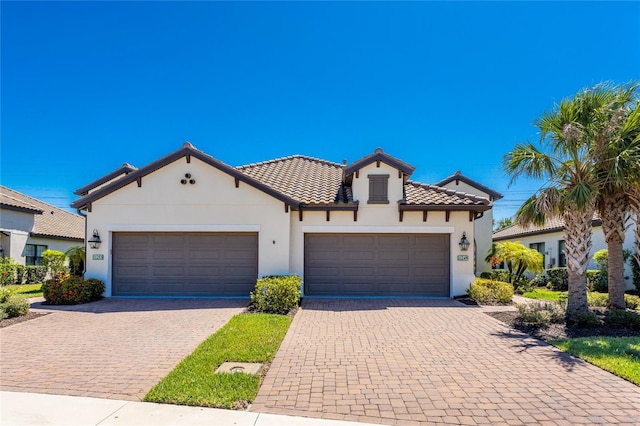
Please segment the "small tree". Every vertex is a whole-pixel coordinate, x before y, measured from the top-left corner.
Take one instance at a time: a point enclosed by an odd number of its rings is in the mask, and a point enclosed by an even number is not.
[[[498,221],[496,226],[494,230],[497,231],[505,228],[509,226],[513,225],[513,219],[509,217],[505,218],[503,218]]]
[[[69,259],[70,273],[75,276],[82,276],[84,270],[85,254],[85,246],[75,246],[68,249],[65,254]]]
[[[504,261],[510,274],[510,280],[512,284],[517,284],[527,270],[534,273],[539,273],[543,272],[543,255],[536,250],[528,248],[519,242],[504,241],[496,243],[494,248],[493,257],[500,262]]]
[[[59,274],[64,272],[65,268],[65,264],[66,258],[65,254],[59,251],[47,249],[42,254],[43,264],[47,269],[51,276],[55,277]]]

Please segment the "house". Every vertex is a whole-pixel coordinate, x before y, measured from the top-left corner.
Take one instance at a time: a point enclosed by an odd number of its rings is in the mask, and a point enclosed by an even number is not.
[[[87,248],[86,276],[105,280],[107,296],[246,296],[254,288],[256,277],[275,274],[298,274],[304,278],[303,294],[307,296],[420,296],[451,297],[464,294],[474,278],[475,222],[493,207],[489,198],[409,180],[414,167],[380,150],[350,164],[340,164],[300,155],[281,158],[234,168],[198,150],[187,142],[179,149],[141,168],[120,169],[78,191],[81,196],[71,206],[86,213],[89,244],[98,248]]]
[[[493,242],[508,241],[518,241],[527,247],[535,249],[543,255],[545,269],[560,267],[566,267],[564,225],[563,218],[557,217],[546,221],[545,225],[523,227],[517,224],[512,225],[493,233]],[[588,269],[598,269],[593,259],[593,254],[602,249],[607,249],[607,245],[602,227],[602,220],[595,214],[592,223],[592,245]],[[635,238],[635,228],[632,224],[627,230],[625,236],[624,248],[632,251]],[[625,288],[634,289],[630,266],[625,263]]]
[[[485,261],[486,256],[492,244],[493,222],[493,210],[487,210],[484,215],[475,221],[474,246],[474,254],[476,261],[476,273],[491,271],[492,267],[490,263]],[[456,173],[434,184],[436,186],[443,187],[487,198],[492,202],[499,200],[503,198],[502,194],[464,175],[459,170]]]
[[[63,210],[34,198],[0,185],[0,256],[5,257],[12,257],[19,265],[42,265],[42,252],[48,249],[64,252],[74,246],[83,245],[85,232],[85,221],[83,217]]]

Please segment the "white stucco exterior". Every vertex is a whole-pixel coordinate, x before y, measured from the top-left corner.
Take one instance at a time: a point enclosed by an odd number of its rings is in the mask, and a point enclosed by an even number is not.
[[[545,269],[553,268],[559,266],[559,242],[565,239],[563,231],[557,231],[533,235],[525,236],[509,239],[509,241],[518,241],[527,247],[533,244],[544,243],[545,247]],[[592,247],[589,258],[588,269],[598,269],[593,259],[593,254],[598,251],[603,249],[607,249],[607,244],[604,238],[604,234],[601,226],[594,226],[592,233]],[[626,230],[624,248],[629,250],[633,250],[634,234],[634,229],[631,227]],[[626,289],[630,290],[635,288],[632,281],[631,269],[627,262],[625,264],[625,285]]]
[[[102,279],[106,285],[106,296],[112,296],[112,256],[113,234],[117,232],[258,232],[258,275],[295,274],[304,276],[304,249],[305,233],[395,233],[448,234],[450,238],[450,297],[464,294],[474,278],[473,251],[461,252],[458,243],[464,231],[470,241],[474,240],[474,222],[469,220],[469,211],[451,211],[447,220],[445,211],[429,211],[426,223],[421,211],[405,211],[401,222],[397,202],[403,199],[404,176],[393,166],[374,162],[361,168],[351,184],[354,201],[359,202],[356,222],[353,211],[330,211],[328,222],[326,211],[303,210],[300,221],[300,211],[287,207],[285,202],[244,182],[238,182],[235,177],[193,156],[188,163],[183,156],[141,177],[141,186],[135,180],[93,201],[86,210],[88,234],[97,229],[102,241],[99,249],[87,249],[86,277]],[[389,174],[388,204],[367,204],[369,189],[368,177],[372,174]],[[180,182],[186,175],[195,180],[194,184]],[[457,254],[468,254],[468,261],[457,260]]]

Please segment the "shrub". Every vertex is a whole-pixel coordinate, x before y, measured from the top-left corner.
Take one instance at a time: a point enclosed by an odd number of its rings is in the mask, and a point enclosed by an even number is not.
[[[640,330],[640,315],[636,313],[630,311],[620,310],[609,310],[605,315],[605,323],[610,326],[615,327],[623,328],[627,328],[635,330]]]
[[[42,254],[43,264],[47,269],[50,274],[50,276],[54,277],[60,274],[65,272],[66,267],[65,265],[66,257],[64,253],[56,250],[46,249]]]
[[[0,262],[0,284],[1,286],[12,284],[16,282],[16,274],[17,266],[13,260],[13,259],[9,257],[4,257]]]
[[[608,305],[609,297],[607,293],[591,292],[587,292],[587,301],[589,306],[600,307],[605,307]]]
[[[39,265],[35,266],[30,265],[25,267],[25,283],[28,284],[39,283],[43,282],[46,277],[47,273],[47,268]]]
[[[626,304],[626,308],[634,310],[640,310],[640,296],[636,296],[628,294],[624,294]]]
[[[532,289],[538,287],[543,287],[547,285],[548,280],[545,274],[537,274],[529,283],[532,288]]]
[[[601,322],[596,313],[590,311],[585,312],[576,312],[572,314],[568,320],[568,323],[580,327],[586,327],[584,328],[593,327],[601,326]]]
[[[47,302],[54,304],[73,304],[86,303],[100,299],[105,289],[104,283],[97,279],[91,279],[85,280],[80,277],[69,277],[64,279],[56,278],[45,281],[42,286],[43,295]]]
[[[519,312],[519,316],[525,324],[541,326],[547,325],[550,323],[560,323],[564,321],[565,315],[565,309],[562,303],[547,301],[541,301],[529,303],[515,305]]]
[[[15,283],[17,284],[21,284],[25,283],[26,279],[27,267],[23,265],[16,265],[16,278]]]
[[[260,312],[279,314],[286,314],[298,305],[300,300],[302,279],[295,275],[293,276],[266,276],[258,280],[254,291],[250,293],[252,304],[254,309]]]
[[[0,288],[0,319],[10,318],[18,316],[25,315],[29,312],[29,303],[27,299],[22,296],[15,295],[14,292],[6,288]]]
[[[506,282],[489,280],[480,278],[476,278],[474,282],[469,287],[468,294],[471,299],[481,304],[503,304],[511,302],[514,292],[514,287],[510,284]]]
[[[510,283],[510,274],[508,270],[502,269],[495,269],[489,272],[482,272],[480,278],[484,279],[503,282]]]
[[[587,288],[589,291],[602,292],[608,292],[608,278],[604,271],[600,270],[587,270]]]
[[[551,284],[550,289],[557,291],[568,291],[568,275],[566,267],[560,267],[558,268],[552,268],[547,270],[546,273],[548,279]]]

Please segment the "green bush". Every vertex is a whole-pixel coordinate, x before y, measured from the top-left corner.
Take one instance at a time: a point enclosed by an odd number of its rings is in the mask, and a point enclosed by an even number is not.
[[[65,267],[66,256],[63,252],[47,249],[42,254],[43,264],[47,269],[51,277],[55,277],[65,272],[66,266]]]
[[[25,280],[24,280],[26,284],[32,284],[39,283],[43,282],[46,277],[47,273],[47,268],[39,265],[35,266],[30,265],[25,267]]]
[[[557,291],[568,291],[568,273],[566,267],[560,267],[558,268],[552,268],[547,270],[546,273],[548,280],[551,285],[550,289]]]
[[[626,304],[626,308],[634,310],[640,310],[640,296],[630,295],[631,294],[626,294],[624,295]]]
[[[612,310],[608,311],[605,315],[605,323],[610,326],[615,327],[623,328],[627,328],[635,330],[640,330],[640,314],[635,313],[630,311],[621,310]]]
[[[587,301],[589,306],[600,307],[605,307],[608,305],[609,297],[607,293],[591,292],[587,292]]]
[[[514,286],[506,282],[490,280],[481,278],[476,278],[467,291],[470,298],[480,304],[505,304],[511,302],[514,292]]]
[[[576,312],[572,314],[568,320],[568,323],[579,327],[583,327],[587,328],[600,326],[601,322],[596,313],[590,311],[585,312]]]
[[[258,280],[254,291],[250,293],[252,305],[254,309],[260,312],[279,314],[286,314],[298,305],[300,300],[302,279],[298,276],[266,276]]]
[[[548,279],[545,274],[537,274],[531,281],[530,279],[529,285],[533,288],[531,289],[538,287],[543,287],[547,285]]]
[[[46,301],[52,304],[62,304],[60,305],[86,303],[100,299],[105,289],[104,283],[97,279],[91,279],[85,280],[81,277],[70,277],[65,279],[56,278],[45,281],[42,286],[43,295]]]
[[[29,302],[25,297],[13,294],[15,293],[7,288],[0,288],[0,319],[10,318],[18,316],[25,315],[29,312]]]
[[[510,283],[510,274],[508,270],[504,269],[495,269],[489,272],[482,272],[480,278],[484,279],[503,282]]]
[[[25,283],[26,279],[27,267],[24,265],[16,265],[16,279],[15,283],[17,284],[21,284]]]
[[[16,282],[16,274],[17,266],[11,257],[5,257],[0,259],[0,284],[1,286],[13,284]]]
[[[529,303],[515,305],[519,312],[519,316],[525,324],[541,326],[547,325],[550,323],[562,323],[565,318],[565,309],[562,303],[547,301]]]
[[[600,270],[587,270],[587,288],[589,291],[602,292],[608,292],[608,278],[604,271]]]

